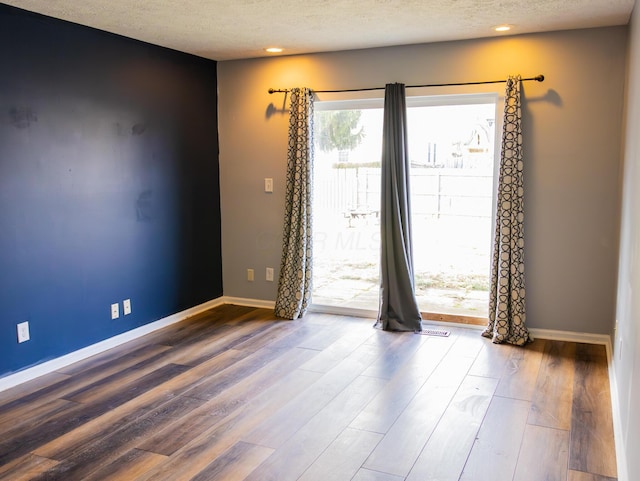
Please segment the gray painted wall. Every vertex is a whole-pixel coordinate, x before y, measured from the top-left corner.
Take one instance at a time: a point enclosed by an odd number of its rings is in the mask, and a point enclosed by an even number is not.
[[[640,147],[639,139],[640,125],[640,11],[637,1],[630,29],[629,52],[629,65],[627,81],[626,111],[626,128],[624,158],[623,196],[617,308],[618,330],[614,334],[613,362],[617,386],[617,398],[621,421],[623,447],[626,455],[628,480],[640,480],[640,413],[638,409],[640,405],[640,229]]]
[[[286,161],[287,114],[283,94],[269,95],[266,89],[299,86],[327,89],[381,86],[389,82],[416,84],[499,79],[516,72],[528,77],[543,73],[548,79],[542,84],[530,82],[524,85],[526,220],[528,319],[530,327],[593,333],[610,333],[614,322],[619,231],[621,132],[627,27],[616,27],[456,42],[261,59],[220,62],[218,67],[223,266],[224,295],[274,301],[277,283],[264,282],[265,266],[279,268]],[[274,177],[275,193],[263,193],[264,177]],[[256,269],[256,282],[246,281],[246,268]],[[446,92],[432,89],[429,94]],[[504,90],[502,85],[489,88]]]

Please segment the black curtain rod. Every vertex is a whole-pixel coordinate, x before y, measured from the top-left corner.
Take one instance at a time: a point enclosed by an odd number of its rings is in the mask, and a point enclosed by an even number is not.
[[[503,83],[507,81],[506,79],[502,80],[485,81],[469,82],[452,83],[436,84],[414,85],[407,85],[406,88],[422,88],[433,87],[456,86],[474,85],[485,84]],[[370,88],[347,89],[329,90],[314,90],[315,93],[331,93],[354,92],[380,90],[386,89],[384,87],[374,87]],[[541,74],[534,77],[520,79],[523,81],[533,81],[544,82],[545,76]],[[268,91],[269,94],[278,93],[288,93],[290,89],[276,89],[270,88]]]

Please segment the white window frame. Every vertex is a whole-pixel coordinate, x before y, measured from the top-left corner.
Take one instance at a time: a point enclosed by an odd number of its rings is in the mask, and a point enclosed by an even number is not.
[[[406,103],[407,109],[426,106],[460,105],[479,104],[495,104],[494,174],[492,197],[496,199],[497,195],[501,141],[503,124],[504,94],[495,90],[493,85],[483,86],[489,90],[485,92],[457,93],[427,93],[427,89],[416,89],[416,93],[412,95],[407,91]],[[360,110],[384,107],[384,98],[379,96],[380,92],[376,92],[379,95],[363,98],[346,98],[330,100],[317,99],[314,103],[314,110],[318,111],[335,110]],[[354,308],[342,306],[317,305],[312,302],[309,311],[345,315],[367,317],[375,317],[378,313],[373,310]],[[491,208],[491,217],[492,225],[495,225],[496,213],[496,202],[494,201]],[[490,255],[494,241],[495,232],[493,228],[490,237],[492,243],[488,246]],[[463,318],[469,316],[442,315],[447,318]],[[442,88],[436,88],[437,91],[442,92]]]

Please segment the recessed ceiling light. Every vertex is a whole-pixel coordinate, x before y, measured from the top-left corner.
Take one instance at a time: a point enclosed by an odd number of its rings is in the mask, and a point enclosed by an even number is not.
[[[504,32],[509,31],[512,27],[509,25],[508,25],[504,24],[506,25],[501,25],[494,27],[494,30],[497,32]]]
[[[283,50],[283,48],[277,47],[268,47],[270,48],[265,48],[265,51],[271,53],[281,53]]]

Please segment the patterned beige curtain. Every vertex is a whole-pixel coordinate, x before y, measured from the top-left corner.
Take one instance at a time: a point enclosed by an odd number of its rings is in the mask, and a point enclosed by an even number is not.
[[[523,166],[520,95],[521,76],[510,77],[507,81],[506,89],[498,191],[495,233],[491,274],[491,285],[489,305],[489,323],[483,335],[492,339],[494,343],[508,343],[522,346],[532,339],[525,325],[524,235],[523,188]]]
[[[311,219],[313,172],[313,95],[311,90],[306,88],[295,88],[290,91],[291,96],[286,193],[283,244],[283,250],[280,268],[277,298],[274,311],[277,316],[289,319],[301,318],[305,313],[311,300],[312,278],[312,228]]]

